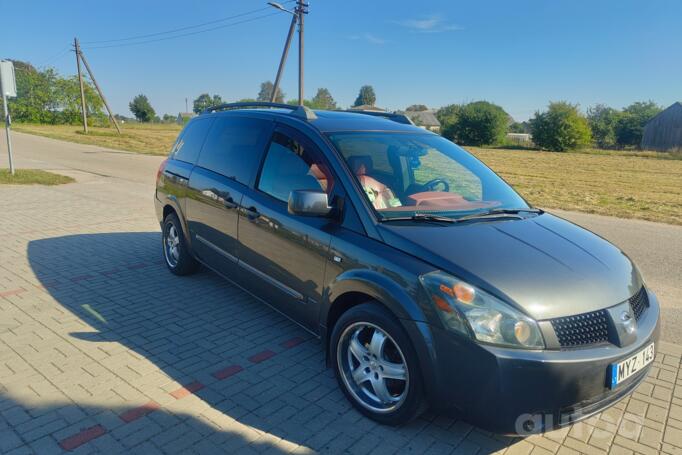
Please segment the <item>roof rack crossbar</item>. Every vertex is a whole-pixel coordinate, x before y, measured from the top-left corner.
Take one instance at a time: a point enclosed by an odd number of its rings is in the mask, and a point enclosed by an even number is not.
[[[368,115],[385,118],[394,121],[398,123],[410,125],[414,125],[411,119],[407,116],[403,114],[379,111],[359,110],[348,109],[343,111],[345,112],[354,113]]]
[[[310,109],[304,106],[279,103],[263,102],[253,101],[255,102],[248,102],[226,103],[210,107],[202,111],[201,115],[208,114],[221,111],[248,108],[266,108],[287,109],[292,111],[291,115],[302,118],[306,120],[313,120],[317,118],[314,112]]]

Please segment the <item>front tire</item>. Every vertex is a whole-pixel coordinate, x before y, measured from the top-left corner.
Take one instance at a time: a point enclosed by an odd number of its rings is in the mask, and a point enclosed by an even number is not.
[[[198,268],[199,264],[189,251],[182,229],[179,219],[175,213],[169,213],[164,220],[162,234],[162,245],[164,260],[168,269],[175,275],[188,275],[194,273]]]
[[[358,410],[366,416],[383,424],[398,425],[411,421],[420,415],[426,407],[423,397],[423,383],[418,367],[416,354],[409,338],[396,318],[387,310],[376,302],[368,302],[351,308],[341,316],[334,327],[331,339],[331,357],[339,384],[345,395]]]

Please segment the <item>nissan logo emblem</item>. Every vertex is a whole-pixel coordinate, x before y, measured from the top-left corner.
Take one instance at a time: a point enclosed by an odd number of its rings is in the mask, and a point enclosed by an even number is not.
[[[635,321],[629,311],[624,311],[621,315],[621,320],[626,333],[630,334],[634,332],[636,328]]]

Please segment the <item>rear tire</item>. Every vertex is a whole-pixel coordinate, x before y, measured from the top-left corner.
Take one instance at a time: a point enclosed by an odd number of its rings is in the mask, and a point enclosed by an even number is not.
[[[162,249],[165,263],[167,267],[173,274],[181,276],[194,273],[198,269],[199,264],[191,254],[188,248],[179,219],[175,213],[169,213],[164,220],[162,234]]]
[[[339,385],[346,396],[356,409],[366,416],[382,424],[397,425],[408,422],[418,417],[426,408],[423,391],[423,382],[418,366],[416,353],[408,336],[398,320],[384,307],[378,303],[370,301],[353,307],[341,315],[334,327],[331,338],[331,358]]]

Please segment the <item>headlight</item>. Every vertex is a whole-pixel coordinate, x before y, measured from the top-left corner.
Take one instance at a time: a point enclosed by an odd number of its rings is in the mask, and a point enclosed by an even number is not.
[[[473,333],[477,340],[498,345],[536,349],[544,348],[543,338],[536,322],[493,296],[471,285],[441,271],[435,271],[421,276],[420,280],[434,304],[441,319],[448,328],[469,336]]]

